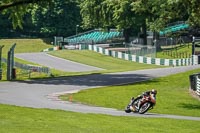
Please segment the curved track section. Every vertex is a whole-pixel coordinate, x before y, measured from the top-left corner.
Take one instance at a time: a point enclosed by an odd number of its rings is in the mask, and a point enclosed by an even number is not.
[[[82,72],[98,70],[103,70],[103,69],[87,65],[71,61],[60,58],[53,56],[50,55],[45,53],[22,53],[18,54],[15,54],[15,57],[32,62],[45,66],[59,70],[63,71],[72,72]]]
[[[49,79],[39,80],[22,81],[6,82],[0,82],[0,103],[5,104],[21,106],[37,108],[41,108],[58,109],[77,112],[88,113],[95,113],[111,115],[118,116],[131,116],[144,117],[165,118],[182,119],[189,120],[193,120],[200,121],[200,117],[196,117],[178,116],[173,115],[151,114],[142,115],[136,114],[127,114],[123,111],[120,111],[115,109],[99,107],[95,107],[67,102],[60,101],[57,97],[59,94],[76,92],[85,89],[113,85],[131,83],[142,81],[150,79],[157,77],[167,76],[168,75],[186,71],[198,68],[200,68],[200,66],[197,65],[195,66],[175,67],[169,68],[141,70],[135,71],[116,73],[96,75],[92,75],[71,77],[66,77]]]

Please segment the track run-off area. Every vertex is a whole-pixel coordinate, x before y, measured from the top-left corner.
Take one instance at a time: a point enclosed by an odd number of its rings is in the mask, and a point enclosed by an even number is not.
[[[74,93],[86,89],[106,86],[113,85],[124,84],[138,82],[154,78],[161,77],[190,70],[200,68],[199,64],[192,66],[172,67],[166,68],[150,69],[133,71],[104,74],[97,74],[81,76],[69,77],[63,77],[46,79],[21,81],[4,82],[0,82],[0,103],[3,104],[13,105],[25,107],[40,108],[57,109],[76,112],[86,113],[90,113],[103,114],[117,116],[132,116],[136,117],[165,118],[178,119],[189,120],[193,120],[200,121],[200,117],[180,116],[175,115],[157,114],[147,113],[143,115],[132,113],[128,114],[121,110],[113,109],[111,108],[97,107],[85,105],[70,102],[62,101],[58,98],[59,95],[69,93]],[[51,56],[45,56],[50,59],[46,61],[52,60],[56,62],[53,62],[59,64],[59,59]],[[68,65],[73,65],[66,61],[66,64],[62,65],[64,67]],[[76,68],[79,67],[75,62]],[[43,54],[39,55],[44,57]],[[37,59],[40,60],[39,56]]]

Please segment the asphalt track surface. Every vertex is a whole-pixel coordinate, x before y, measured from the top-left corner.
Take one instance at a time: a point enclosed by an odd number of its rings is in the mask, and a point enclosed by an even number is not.
[[[147,113],[143,115],[132,113],[127,114],[123,111],[110,108],[98,107],[91,106],[74,103],[66,102],[59,100],[57,96],[61,94],[68,93],[74,93],[86,89],[99,87],[113,85],[131,83],[142,81],[158,77],[161,77],[198,68],[200,68],[199,64],[194,66],[175,67],[167,68],[152,69],[133,71],[116,73],[106,74],[100,74],[83,76],[69,77],[64,77],[49,79],[38,80],[20,81],[4,82],[0,82],[0,103],[3,104],[15,105],[25,107],[40,108],[57,109],[76,112],[87,113],[103,114],[117,116],[131,116],[138,117],[161,118],[167,118],[174,119],[191,120],[200,121],[200,117],[180,116],[175,115],[157,114]],[[50,59],[54,57],[49,56]]]
[[[41,53],[25,53],[15,54],[15,58],[16,57],[20,59],[27,60],[31,62],[32,62],[45,66],[58,70],[72,72],[81,72],[97,70],[103,70],[103,69],[91,66],[90,66],[67,60],[53,56],[49,55],[44,52]]]

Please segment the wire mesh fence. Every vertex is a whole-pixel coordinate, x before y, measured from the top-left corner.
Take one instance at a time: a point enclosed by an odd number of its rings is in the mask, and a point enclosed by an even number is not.
[[[128,53],[134,55],[139,56],[150,57],[155,58],[156,56],[156,48],[155,46],[147,45],[143,45],[133,44],[129,44],[127,45],[128,51]]]

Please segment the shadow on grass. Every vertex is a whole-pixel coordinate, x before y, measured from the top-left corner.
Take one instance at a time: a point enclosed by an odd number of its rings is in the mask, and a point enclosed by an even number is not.
[[[44,43],[52,45],[51,42],[55,41],[51,38],[42,38],[42,39]]]
[[[200,104],[195,104],[187,103],[189,104],[185,103],[182,103],[180,106],[180,107],[191,110],[192,109],[199,109],[200,111]]]

